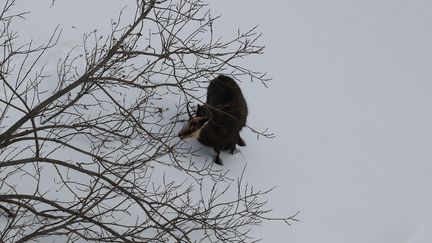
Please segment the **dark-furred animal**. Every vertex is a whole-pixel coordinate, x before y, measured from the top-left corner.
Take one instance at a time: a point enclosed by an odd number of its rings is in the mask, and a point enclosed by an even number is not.
[[[194,116],[191,115],[187,106],[190,119],[178,135],[182,139],[190,137],[196,138],[199,142],[214,149],[216,153],[214,160],[216,164],[223,165],[219,155],[221,150],[228,150],[233,154],[236,149],[236,145],[242,146],[246,145],[244,141],[239,134],[241,130],[246,124],[248,112],[247,105],[240,88],[231,77],[220,75],[211,81],[207,90],[207,99],[205,105],[198,105],[196,113]]]

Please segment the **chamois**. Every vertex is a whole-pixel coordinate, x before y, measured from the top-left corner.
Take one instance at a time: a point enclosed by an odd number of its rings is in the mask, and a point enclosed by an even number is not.
[[[195,116],[190,113],[188,103],[186,106],[189,116],[189,120],[178,135],[181,139],[190,137],[195,138],[202,144],[213,148],[216,153],[214,162],[219,165],[223,165],[219,155],[221,150],[230,150],[231,153],[235,153],[236,145],[242,146],[246,145],[239,133],[242,128],[246,125],[246,120],[248,113],[247,105],[240,88],[231,77],[220,75],[211,81],[207,90],[207,99],[205,105],[198,105]]]

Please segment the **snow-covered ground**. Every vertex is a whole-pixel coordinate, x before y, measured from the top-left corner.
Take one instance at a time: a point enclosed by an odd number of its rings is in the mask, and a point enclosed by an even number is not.
[[[241,84],[250,108],[249,125],[261,130],[268,128],[277,136],[273,139],[257,139],[248,129],[242,132],[248,146],[235,156],[223,155],[225,166],[231,169],[233,174],[240,172],[247,162],[246,181],[262,189],[278,186],[268,199],[274,216],[288,216],[298,211],[300,221],[289,227],[283,224],[269,223],[253,232],[258,236],[264,238],[263,242],[330,243],[363,242],[374,243],[432,243],[432,124],[432,31],[431,1],[374,0],[338,0],[318,1],[306,0],[268,1],[246,0],[228,1],[210,0],[214,14],[223,15],[215,27],[219,33],[234,34],[239,26],[244,29],[258,24],[263,36],[261,41],[267,48],[264,55],[245,60],[258,70],[267,72],[274,78],[267,90],[261,84],[245,81]],[[126,1],[83,1],[60,0],[50,9],[50,1],[22,0],[20,6],[34,12],[20,26],[20,32],[31,38],[43,41],[57,24],[61,24],[64,33],[59,45],[66,50],[81,41],[83,33],[98,28],[109,28],[106,24],[126,5]]]
[[[260,230],[265,242],[341,242],[411,243],[432,242],[432,115],[431,111],[432,99],[432,16],[430,12],[432,5],[431,1],[367,0],[336,0],[324,1],[300,0],[278,1],[243,1],[212,1],[213,11],[223,14],[222,25],[228,33],[239,26],[245,27],[257,24],[263,33],[262,41],[267,47],[265,55],[253,60],[253,64],[259,69],[267,71],[274,79],[268,90],[258,89],[245,83],[244,88],[251,108],[250,119],[252,125],[269,128],[276,133],[276,139],[255,141],[251,133],[245,132],[249,146],[242,150],[248,163],[248,176],[254,183],[262,185],[279,185],[270,198],[276,214],[287,214],[300,209],[299,222],[288,228],[278,224],[267,225]]]

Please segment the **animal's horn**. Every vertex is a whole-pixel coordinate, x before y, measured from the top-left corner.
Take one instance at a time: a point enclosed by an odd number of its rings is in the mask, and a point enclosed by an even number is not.
[[[186,105],[186,109],[189,116],[190,117],[192,117],[192,115],[189,109],[189,105],[190,101],[188,101]]]

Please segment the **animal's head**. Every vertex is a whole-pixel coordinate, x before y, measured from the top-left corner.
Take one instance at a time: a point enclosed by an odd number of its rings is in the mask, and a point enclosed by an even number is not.
[[[203,106],[198,105],[197,107],[197,111],[195,116],[192,115],[189,110],[189,106],[187,103],[186,108],[189,116],[189,120],[188,121],[178,134],[178,136],[182,139],[188,138],[190,137],[195,138],[199,138],[201,133],[202,129],[206,126],[210,119],[210,117]]]

